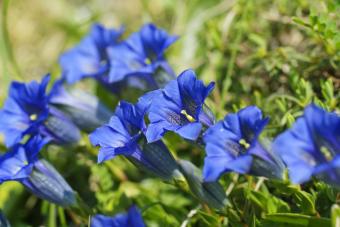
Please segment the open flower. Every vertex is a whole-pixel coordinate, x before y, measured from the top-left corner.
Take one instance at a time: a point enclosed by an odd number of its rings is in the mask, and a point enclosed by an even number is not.
[[[144,134],[146,126],[144,120],[145,110],[144,105],[135,105],[122,101],[121,101],[115,112],[115,116],[112,116],[109,123],[97,129],[89,136],[92,144],[100,147],[98,158],[98,162],[102,162],[113,158],[118,155],[122,155],[126,157],[136,165],[166,180],[172,179],[173,175],[177,173],[177,164],[170,152],[162,142],[160,141],[148,144],[146,141]]]
[[[0,157],[0,184],[6,181],[17,181],[21,183],[35,195],[40,198],[44,199],[62,206],[70,206],[75,204],[76,202],[75,194],[72,189],[63,178],[47,161],[38,159],[38,153],[49,140],[44,140],[39,136],[31,138],[26,144],[15,144],[10,150]]]
[[[112,217],[108,216],[100,215],[96,215],[92,217],[90,227],[109,227],[107,226],[114,227],[145,227],[145,225],[142,216],[140,212],[136,206],[131,206],[127,213],[119,213]]]
[[[213,89],[215,87],[213,82],[206,86],[201,81],[197,79],[193,70],[186,70],[180,74],[176,80],[171,81],[162,89],[157,92],[154,99],[150,102],[149,115],[150,122],[146,134],[148,142],[158,141],[167,131],[173,131],[186,139],[192,140],[196,140],[200,134],[203,125],[208,127],[214,123],[214,118],[209,109],[205,106],[204,101]]]
[[[226,172],[232,171],[244,174],[247,173],[261,176],[281,178],[282,176],[283,166],[279,159],[272,153],[263,148],[263,147],[258,141],[258,137],[268,121],[268,118],[263,118],[261,110],[254,106],[250,106],[241,110],[235,114],[228,114],[223,121],[220,121],[206,131],[203,138],[206,145],[206,153],[207,155],[204,162],[203,176],[206,181],[213,181],[218,179],[220,175]]]
[[[111,65],[109,75],[109,82],[118,82],[128,77],[135,76],[145,79],[148,83],[152,83],[156,86],[162,85],[170,80],[174,78],[174,74],[164,57],[164,53],[171,44],[177,40],[177,37],[168,35],[166,31],[158,28],[152,24],[145,24],[138,32],[134,33],[124,41],[110,48],[109,53],[110,61]]]
[[[288,130],[277,137],[274,142],[274,148],[282,157],[282,158],[288,167],[290,179],[295,183],[302,183],[309,180],[313,175],[334,186],[340,187],[340,117],[335,113],[328,112],[321,108],[313,104],[312,104],[305,108],[304,115],[297,120],[291,129]]]
[[[58,143],[72,143],[78,141],[80,138],[80,133],[78,129],[66,116],[56,109],[49,107],[49,103],[51,94],[47,96],[46,88],[50,79],[50,75],[46,75],[39,84],[36,80],[28,83],[12,82],[9,91],[9,95],[5,103],[3,108],[0,112],[0,129],[5,135],[5,140],[6,146],[10,147],[16,143],[20,142],[25,135],[40,135],[49,138]]]
[[[69,50],[63,54],[60,58],[60,64],[62,68],[63,74],[67,82],[71,84],[76,82],[84,78],[91,77],[97,77],[99,78],[109,71],[109,61],[107,51],[107,47],[117,44],[117,40],[122,33],[122,29],[118,30],[112,29],[107,29],[103,26],[99,24],[94,24],[91,29],[90,33],[85,37],[81,41],[77,46]]]

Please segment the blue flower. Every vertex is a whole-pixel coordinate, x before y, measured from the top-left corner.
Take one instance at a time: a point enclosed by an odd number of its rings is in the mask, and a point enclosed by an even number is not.
[[[75,89],[65,89],[62,85],[63,80],[58,80],[60,81],[55,82],[51,92],[51,97],[49,103],[64,113],[81,129],[87,132],[92,132],[98,127],[109,121],[109,120],[113,113],[109,110],[101,103],[97,97],[83,91]]]
[[[46,88],[50,79],[49,75],[46,75],[42,80],[40,84],[35,81],[28,83],[12,82],[9,91],[9,95],[5,103],[3,108],[0,112],[0,129],[5,135],[5,140],[6,146],[10,147],[16,143],[20,142],[25,135],[34,135],[38,134],[44,137],[50,138],[59,143],[72,143],[78,141],[80,138],[80,133],[78,129],[66,116],[56,109],[49,107],[49,103],[51,94],[46,94]]]
[[[268,122],[269,118],[263,118],[261,110],[254,106],[250,106],[241,110],[235,114],[228,114],[224,119],[207,130],[203,137],[206,147],[206,153],[207,155],[204,162],[203,174],[206,181],[216,181],[223,173],[232,171],[244,174],[248,173],[261,176],[282,178],[283,165],[275,155],[263,148],[263,147],[258,141],[258,136]]]
[[[312,104],[305,108],[304,115],[297,120],[291,129],[289,129],[277,137],[274,142],[274,148],[282,157],[282,158],[288,167],[290,179],[295,183],[302,183],[309,180],[313,175],[334,186],[340,187],[340,117],[335,113],[328,112],[321,108],[313,104]]]
[[[126,156],[129,160],[139,167],[152,173],[160,177],[165,180],[169,180],[173,178],[174,174],[177,174],[177,164],[170,152],[161,141],[154,143],[147,143],[144,134],[146,126],[144,120],[145,110],[146,112],[145,106],[139,104],[135,105],[122,101],[117,108],[114,116],[112,116],[109,123],[95,130],[89,137],[92,144],[100,147],[98,158],[98,162],[102,162],[113,158],[118,155]]]
[[[16,144],[10,150],[0,157],[0,184],[6,181],[17,181],[21,183],[34,194],[38,197],[44,199],[62,206],[67,206],[74,205],[76,201],[75,198],[75,194],[71,188],[62,177],[47,161],[38,159],[38,153],[48,141],[43,139],[39,136],[34,136],[25,144]]]
[[[60,64],[62,68],[63,74],[67,82],[71,84],[76,82],[84,78],[91,77],[97,77],[103,79],[103,75],[108,72],[109,68],[109,62],[107,50],[109,46],[112,46],[116,44],[118,39],[123,31],[122,29],[118,30],[112,29],[107,29],[103,26],[99,24],[94,24],[91,29],[90,33],[75,47],[69,50],[63,54],[60,58]]]
[[[109,82],[118,82],[128,77],[135,76],[143,78],[150,83],[154,83],[154,86],[158,86],[163,84],[174,78],[174,74],[164,57],[164,53],[171,44],[177,40],[177,36],[169,36],[166,31],[158,28],[152,24],[146,24],[141,28],[139,32],[134,33],[124,41],[117,45],[110,48],[109,55],[111,65],[109,75]]]
[[[203,126],[211,126],[214,122],[214,118],[209,109],[205,106],[204,102],[206,98],[214,88],[214,84],[213,82],[206,86],[201,81],[197,79],[193,70],[186,70],[178,76],[177,80],[174,80],[170,82],[154,96],[150,105],[149,114],[150,123],[147,130],[146,135],[148,142],[158,141],[167,131],[173,131],[186,139],[192,140],[196,140],[199,136]]]
[[[91,219],[91,223],[90,226],[93,227],[145,227],[145,225],[142,216],[140,212],[136,206],[131,206],[127,213],[120,213],[112,217],[108,216],[100,215],[96,215]]]

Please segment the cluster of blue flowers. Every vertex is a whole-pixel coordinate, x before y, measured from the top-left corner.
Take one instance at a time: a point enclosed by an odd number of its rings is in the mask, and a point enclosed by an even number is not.
[[[193,195],[201,201],[216,209],[223,209],[227,203],[227,198],[218,180],[224,173],[233,172],[284,180],[286,166],[292,183],[303,183],[314,177],[340,188],[340,117],[335,113],[329,112],[311,103],[292,127],[277,137],[272,144],[264,143],[260,136],[269,120],[257,106],[248,106],[235,113],[228,113],[223,120],[217,121],[205,101],[214,88],[214,81],[206,85],[196,77],[194,70],[185,70],[177,78],[165,57],[165,50],[178,39],[152,24],[147,24],[124,40],[120,39],[124,29],[108,29],[96,23],[88,35],[75,47],[63,54],[60,59],[62,70],[62,77],[53,83],[48,93],[47,88],[50,79],[49,75],[45,76],[40,83],[33,81],[29,83],[12,82],[9,91],[9,95],[0,113],[0,130],[5,134],[5,143],[9,150],[0,157],[0,183],[12,180],[20,182],[36,195],[41,198],[65,207],[77,205],[76,194],[58,172],[45,160],[39,158],[39,152],[47,144],[52,143],[61,145],[76,144],[81,138],[81,132],[89,133],[91,144],[99,146],[98,163],[111,159],[121,154],[138,167],[166,181],[172,182],[180,187],[186,184]],[[114,112],[105,107],[97,97],[72,88],[71,84],[86,78],[95,79],[109,91],[116,94],[128,87],[138,88],[146,92],[135,104],[121,101]],[[191,162],[175,158],[162,140],[164,135],[169,132],[173,132],[189,142],[205,148],[206,156],[204,161],[203,174]],[[145,226],[137,207],[132,206],[127,214],[119,214],[112,218],[101,215],[94,216],[91,221],[91,226]]]

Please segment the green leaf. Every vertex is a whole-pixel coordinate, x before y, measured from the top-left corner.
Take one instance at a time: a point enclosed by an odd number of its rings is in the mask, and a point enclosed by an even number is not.
[[[297,192],[293,194],[294,202],[295,200],[296,204],[301,210],[303,214],[311,214],[311,215],[316,213],[315,206],[315,198],[310,194],[304,191],[297,191]]]
[[[265,220],[267,220],[271,221],[275,223],[280,223],[291,224],[300,226],[313,227],[326,226],[330,226],[331,222],[330,219],[325,218],[321,218],[310,216],[300,214],[292,213],[278,213],[274,214],[269,214],[265,216]]]
[[[339,205],[334,204],[332,207],[331,212],[331,225],[332,227],[336,227],[340,225],[340,209]]]

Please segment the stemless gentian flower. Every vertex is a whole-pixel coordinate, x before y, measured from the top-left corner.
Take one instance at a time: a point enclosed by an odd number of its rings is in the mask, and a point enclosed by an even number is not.
[[[81,41],[77,46],[69,50],[63,54],[60,58],[60,64],[62,68],[63,74],[67,82],[71,84],[76,82],[84,78],[90,77],[94,77],[104,81],[106,79],[102,76],[107,73],[109,69],[109,61],[107,52],[107,48],[116,44],[118,39],[123,31],[122,29],[118,30],[112,29],[107,29],[103,26],[99,24],[94,24],[91,29],[90,33],[85,37]]]
[[[280,159],[273,153],[263,148],[263,146],[258,142],[258,137],[268,121],[268,118],[263,118],[261,110],[254,106],[250,106],[241,110],[235,114],[228,114],[223,121],[220,121],[206,131],[203,138],[206,145],[206,151],[207,155],[204,162],[203,174],[206,181],[214,181],[218,179],[222,173],[232,171],[244,174],[246,173],[273,178],[282,178],[283,170],[284,167]]]
[[[65,89],[62,85],[63,80],[58,80],[54,85],[51,92],[51,97],[49,103],[64,113],[81,129],[87,132],[92,132],[98,127],[108,122],[110,118],[113,114],[113,112],[109,110],[101,103],[97,97],[83,91],[75,89]]]
[[[108,216],[100,215],[96,215],[92,217],[90,227],[145,227],[145,225],[142,216],[140,212],[136,206],[131,206],[127,213],[120,213],[112,217]]]
[[[313,175],[322,180],[334,186],[340,187],[340,117],[335,113],[328,112],[314,104],[312,104],[305,108],[304,115],[297,120],[291,129],[288,130],[277,137],[274,142],[274,148],[281,156],[288,167],[290,179],[295,183],[302,183],[309,180]]]
[[[21,183],[34,194],[38,197],[44,199],[62,206],[73,206],[76,202],[75,194],[72,189],[63,178],[47,161],[38,159],[38,154],[41,149],[48,141],[43,139],[39,136],[31,138],[25,145],[19,144],[14,145],[10,150],[0,157],[0,184],[6,181],[17,181]]]
[[[154,86],[162,86],[170,80],[175,78],[174,72],[165,60],[164,53],[171,44],[176,41],[178,37],[168,35],[166,31],[158,28],[152,24],[146,24],[137,32],[133,34],[125,40],[117,45],[110,48],[109,53],[110,61],[111,65],[109,75],[109,82],[117,82],[132,76],[143,78],[150,83],[154,83]]]
[[[206,86],[201,81],[197,79],[193,70],[186,70],[178,76],[177,80],[173,80],[166,85],[164,89],[159,90],[150,103],[149,114],[150,123],[147,130],[146,134],[148,142],[158,141],[167,131],[173,131],[186,139],[195,140],[199,137],[203,125],[207,127],[211,126],[214,122],[214,117],[210,110],[205,106],[204,101],[213,89],[215,87],[213,82]]]
[[[122,101],[117,108],[114,116],[112,116],[109,123],[97,129],[89,136],[92,144],[100,147],[98,158],[98,162],[102,162],[113,158],[118,155],[122,155],[127,157],[131,161],[138,167],[142,168],[156,175],[165,180],[172,180],[178,173],[178,166],[174,158],[164,144],[160,141],[153,143],[147,143],[144,134],[146,126],[144,120],[145,110],[144,105],[135,105]]]
[[[33,135],[40,134],[40,135],[51,139],[58,143],[70,143],[77,142],[80,138],[80,134],[79,130],[66,116],[56,109],[49,107],[49,100],[51,95],[46,95],[46,88],[49,82],[50,76],[46,75],[40,84],[38,82],[34,81],[28,83],[12,82],[9,91],[9,96],[5,102],[3,109],[0,112],[0,129],[5,135],[5,140],[6,146],[10,147],[16,143],[20,142],[25,135]]]

